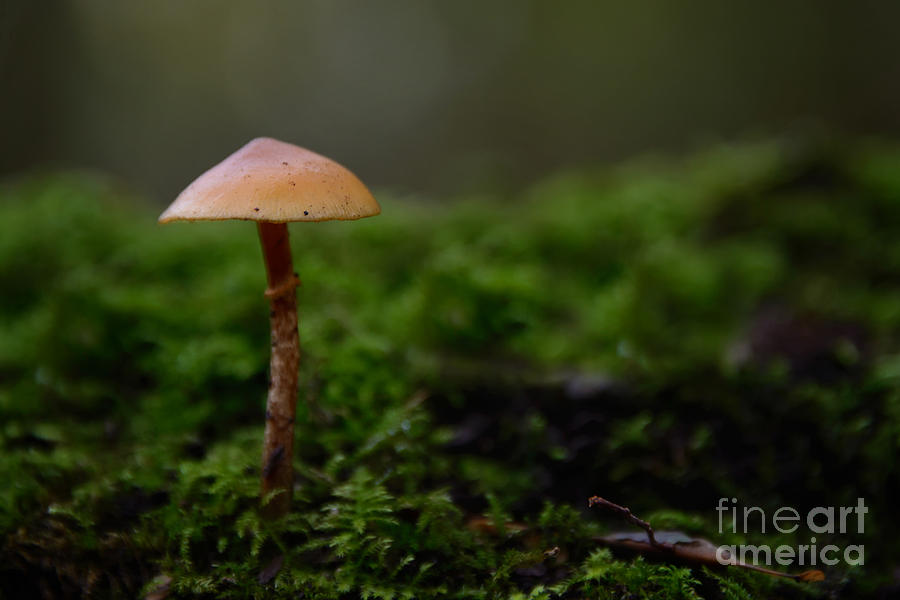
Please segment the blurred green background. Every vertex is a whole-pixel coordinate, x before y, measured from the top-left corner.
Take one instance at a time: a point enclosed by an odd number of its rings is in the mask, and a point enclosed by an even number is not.
[[[415,0],[290,2],[217,0],[170,2],[98,0],[1,0],[0,5],[0,132],[0,172],[49,164],[94,167],[119,175],[163,204],[194,177],[254,136],[269,135],[298,143],[344,162],[371,185],[434,194],[449,192],[505,192],[564,166],[591,164],[660,149],[678,151],[718,138],[819,129],[850,134],[897,135],[900,127],[900,36],[895,35],[900,9],[896,3],[839,1],[759,3],[754,1],[677,3],[655,0],[624,3],[577,1],[425,2]]]

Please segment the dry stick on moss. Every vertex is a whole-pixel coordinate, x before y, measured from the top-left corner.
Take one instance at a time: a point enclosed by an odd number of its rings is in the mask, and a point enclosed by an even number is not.
[[[638,526],[646,531],[650,545],[658,549],[672,551],[672,545],[659,542],[656,540],[653,529],[649,523],[639,518],[635,515],[626,507],[616,504],[598,496],[593,496],[587,500],[590,508],[598,504],[617,513],[629,522]]]
[[[825,578],[821,570],[810,570],[795,574],[783,573],[740,561],[735,558],[733,562],[721,563],[718,558],[716,546],[707,540],[695,539],[684,542],[667,543],[658,541],[650,523],[639,518],[628,508],[614,503],[598,496],[594,496],[588,499],[589,507],[599,505],[620,515],[629,522],[642,528],[647,534],[648,543],[632,539],[619,539],[609,536],[595,538],[595,541],[645,554],[657,553],[686,562],[714,567],[734,566],[759,572],[771,576],[788,578],[796,581],[807,582],[820,581]]]

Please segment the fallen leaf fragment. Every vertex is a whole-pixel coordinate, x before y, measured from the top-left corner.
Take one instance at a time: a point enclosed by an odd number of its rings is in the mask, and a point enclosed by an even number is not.
[[[722,550],[722,556],[727,562],[720,562],[718,555],[719,546],[706,539],[691,537],[679,531],[654,531],[650,523],[637,517],[627,508],[604,499],[597,495],[589,499],[589,506],[601,505],[620,515],[627,521],[644,529],[643,533],[631,532],[621,532],[595,538],[597,542],[611,548],[627,550],[645,555],[652,555],[696,565],[703,565],[715,567],[736,567],[755,571],[771,576],[782,577],[804,582],[822,581],[826,578],[821,570],[810,570],[795,574],[786,573],[765,568],[733,558],[727,549]]]

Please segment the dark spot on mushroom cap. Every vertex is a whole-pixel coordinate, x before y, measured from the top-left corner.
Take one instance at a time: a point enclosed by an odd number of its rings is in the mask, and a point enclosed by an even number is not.
[[[309,213],[308,211],[304,210],[304,215],[308,215]]]

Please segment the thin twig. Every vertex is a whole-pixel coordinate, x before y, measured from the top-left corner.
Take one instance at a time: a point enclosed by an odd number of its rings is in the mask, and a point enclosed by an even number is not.
[[[644,529],[647,534],[649,542],[652,546],[662,550],[671,551],[672,545],[656,541],[654,532],[650,524],[634,515],[629,508],[616,504],[598,496],[593,496],[587,500],[590,508],[598,504],[624,517],[627,521]]]

